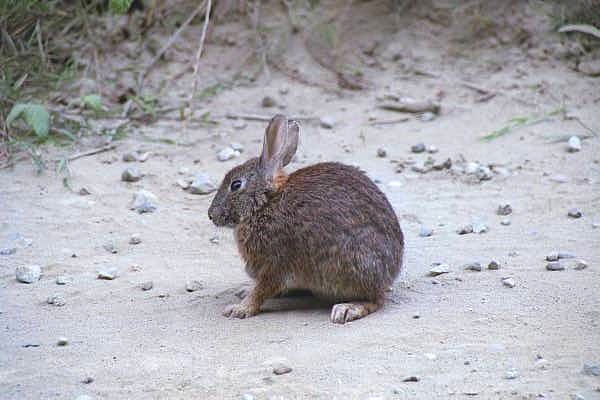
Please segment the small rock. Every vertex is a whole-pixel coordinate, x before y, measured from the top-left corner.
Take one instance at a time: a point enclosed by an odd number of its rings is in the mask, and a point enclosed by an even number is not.
[[[56,284],[59,285],[64,285],[69,284],[72,282],[71,278],[68,277],[64,275],[60,275],[56,277]]]
[[[573,269],[574,268],[576,270],[583,270],[587,268],[588,266],[587,262],[583,260],[579,259],[580,260],[575,260]]]
[[[436,115],[432,112],[427,111],[419,115],[419,119],[424,122],[428,122],[434,120],[436,117]]]
[[[230,142],[230,147],[234,150],[240,153],[242,153],[244,150],[244,146],[240,143],[236,142],[232,142],[231,144]]]
[[[488,269],[491,270],[498,270],[500,268],[500,264],[497,261],[493,260],[488,264]]]
[[[414,319],[420,319],[420,314],[418,313],[414,313],[412,317]]]
[[[90,384],[90,383],[94,382],[94,378],[90,376],[85,377],[82,381],[82,383],[86,384]]]
[[[426,149],[426,147],[424,143],[421,142],[411,146],[411,151],[414,153],[421,153],[425,151]]]
[[[97,271],[98,273],[98,279],[108,280],[112,280],[118,277],[118,268],[116,267],[107,267],[101,269]]]
[[[11,255],[15,254],[17,250],[16,247],[13,247],[9,248],[4,248],[0,249],[0,255],[5,255],[3,256]]]
[[[508,254],[508,256],[512,257],[516,257],[520,255],[519,254],[518,252],[513,250],[512,252],[511,250]]]
[[[467,162],[465,165],[464,172],[469,175],[471,175],[476,174],[480,166],[478,163],[474,162]]]
[[[500,204],[496,212],[498,215],[505,216],[509,215],[512,213],[512,209],[511,205],[506,203],[507,204]]]
[[[426,151],[431,154],[434,154],[438,152],[439,151],[437,147],[433,145],[429,145],[427,146],[426,147]]]
[[[283,364],[281,364],[273,367],[273,373],[276,375],[283,375],[292,372],[292,368],[287,365]]]
[[[421,226],[420,228],[419,235],[421,237],[428,237],[433,235],[433,229],[430,228],[425,226]]]
[[[583,214],[582,214],[581,210],[577,209],[578,208],[573,208],[568,211],[568,216],[576,219],[582,217]]]
[[[489,167],[484,166],[480,166],[477,170],[475,174],[479,180],[483,181],[487,180],[491,180],[493,176],[493,174]]]
[[[199,281],[195,280],[191,280],[186,283],[186,291],[191,292],[193,292],[199,290],[203,288],[203,286]]]
[[[152,152],[143,152],[139,157],[139,162],[146,162],[152,154]]]
[[[138,161],[138,160],[137,156],[133,153],[128,152],[128,153],[123,154],[122,159],[125,162],[134,162]]]
[[[568,146],[567,148],[568,152],[578,152],[580,151],[582,147],[580,138],[577,136],[571,136],[568,141]]]
[[[408,376],[401,381],[404,382],[419,382],[420,380],[420,378],[416,376]]]
[[[459,228],[456,232],[460,235],[468,234],[473,233],[473,225],[469,224]]]
[[[503,285],[508,287],[510,288],[514,288],[516,285],[514,278],[510,277],[506,277],[508,278],[503,278],[502,281]]]
[[[66,346],[69,342],[67,338],[65,337],[60,337],[57,342],[57,346]]]
[[[333,129],[333,128],[335,125],[335,119],[329,116],[325,116],[320,118],[320,126],[325,129]]]
[[[118,250],[115,244],[113,243],[107,243],[103,245],[103,248],[108,252],[112,254],[117,254],[118,252]]]
[[[266,96],[262,99],[261,103],[262,107],[268,108],[273,107],[275,107],[277,104],[276,100],[272,97],[270,96]]]
[[[420,161],[411,166],[411,170],[418,173],[424,174],[429,172],[432,170],[432,166],[422,161]]]
[[[83,187],[79,190],[78,194],[82,196],[88,195],[92,194],[91,193],[87,188]]]
[[[53,305],[59,307],[66,305],[66,301],[62,296],[58,295],[54,295],[47,298],[47,304]]]
[[[451,169],[452,167],[452,160],[449,158],[448,158],[442,162],[435,162],[432,166],[432,167],[434,170],[438,170]]]
[[[466,270],[476,271],[478,272],[482,270],[482,267],[480,263],[478,262],[473,262],[463,265],[463,267]]]
[[[184,190],[186,190],[189,188],[190,184],[191,183],[187,180],[183,179],[178,179],[176,182],[176,184]]]
[[[136,211],[141,214],[154,212],[157,208],[156,201],[157,199],[155,195],[148,191],[144,190],[141,190],[134,194],[130,209]]]
[[[489,230],[488,226],[482,223],[477,222],[477,223],[472,224],[473,230],[473,232],[478,234],[487,233]]]
[[[593,364],[591,363],[584,363],[583,368],[583,373],[587,375],[594,376],[600,376],[600,363]]]
[[[147,291],[152,289],[153,287],[153,281],[147,281],[141,284],[141,288],[143,291]]]
[[[139,181],[142,177],[141,173],[138,169],[133,167],[129,167],[124,170],[121,176],[121,180],[127,182],[135,182]]]
[[[560,261],[553,261],[555,262],[550,262],[546,265],[546,269],[550,271],[561,271],[565,269],[564,265],[561,264]]]
[[[247,127],[247,123],[244,120],[240,119],[236,119],[233,123],[233,128],[239,130],[245,129]]]
[[[133,234],[132,234],[129,240],[129,243],[133,245],[136,245],[141,243],[142,242],[141,237],[139,234],[135,233]]]
[[[279,93],[283,95],[284,95],[288,94],[290,90],[289,87],[285,86],[279,89]]]
[[[180,167],[178,171],[178,174],[181,175],[187,175],[191,172],[190,171],[188,167]]]
[[[218,236],[214,236],[209,239],[209,241],[213,244],[217,244],[218,246],[219,242],[219,238]]]
[[[38,265],[28,265],[26,266],[20,266],[15,269],[15,273],[17,281],[24,283],[28,283],[28,284],[36,282],[40,279],[41,275],[41,267]]]
[[[235,150],[232,148],[228,146],[220,150],[217,154],[217,159],[220,161],[224,162],[239,156],[240,152]]]
[[[386,150],[382,148],[378,148],[377,151],[377,157],[384,158],[388,155],[387,154]]]
[[[434,263],[431,268],[429,272],[429,276],[434,276],[434,277],[442,274],[449,273],[450,271],[449,265],[444,263]]]
[[[208,175],[204,173],[198,173],[195,177],[189,188],[189,193],[194,194],[209,194],[217,190],[216,186]]]
[[[502,219],[500,223],[502,224],[500,225],[507,226],[511,225],[511,221],[508,219]]]
[[[518,370],[514,369],[510,369],[507,371],[506,372],[504,376],[505,379],[510,380],[517,379],[519,376]]]

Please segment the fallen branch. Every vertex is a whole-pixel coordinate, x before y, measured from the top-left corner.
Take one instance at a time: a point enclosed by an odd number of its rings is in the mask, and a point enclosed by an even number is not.
[[[560,33],[572,32],[576,32],[588,34],[594,36],[600,40],[600,29],[597,28],[591,25],[585,24],[572,24],[570,25],[566,25],[561,27],[558,31]]]
[[[404,117],[402,118],[389,120],[385,120],[373,121],[368,124],[372,126],[384,125],[388,125],[393,124],[406,122],[410,120],[410,118],[408,117]]]
[[[97,154],[115,149],[117,146],[117,144],[111,144],[102,147],[75,154],[67,158],[67,161],[71,161],[88,156],[94,155]]]
[[[193,85],[189,100],[190,108],[192,108],[192,101],[197,89],[197,79],[200,61],[203,50],[206,34],[208,26],[210,13],[211,9],[211,0],[205,0],[202,6],[206,5],[205,19],[198,49],[196,53],[194,66],[192,80],[193,78]]]
[[[408,99],[401,99],[396,102],[387,102],[379,105],[379,108],[386,110],[400,112],[415,113],[432,112],[439,115],[440,109],[440,105],[431,101],[420,101]]]

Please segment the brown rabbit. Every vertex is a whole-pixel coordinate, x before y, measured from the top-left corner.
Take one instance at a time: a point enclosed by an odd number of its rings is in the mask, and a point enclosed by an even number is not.
[[[363,317],[379,309],[383,304],[385,291],[399,274],[402,265],[404,238],[397,217],[385,196],[368,177],[357,168],[333,162],[320,163],[300,169],[287,176],[282,170],[291,160],[297,148],[300,125],[295,121],[288,121],[285,116],[276,115],[267,126],[261,157],[250,159],[227,173],[208,211],[208,215],[215,225],[233,227],[239,251],[246,264],[246,271],[255,281],[255,286],[241,303],[228,306],[223,314],[229,317],[244,318],[259,314],[261,306],[266,299],[290,290],[299,289],[310,290],[314,295],[338,302],[332,307],[331,320],[336,323],[343,323]]]

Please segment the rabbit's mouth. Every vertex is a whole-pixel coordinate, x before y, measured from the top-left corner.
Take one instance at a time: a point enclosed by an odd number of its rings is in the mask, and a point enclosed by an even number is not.
[[[233,217],[224,214],[216,215],[213,213],[209,212],[209,217],[215,226],[220,227],[224,227],[233,228],[237,225],[237,221]]]

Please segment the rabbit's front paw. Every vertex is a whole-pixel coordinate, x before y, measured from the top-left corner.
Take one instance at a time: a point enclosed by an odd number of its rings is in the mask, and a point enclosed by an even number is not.
[[[233,304],[226,307],[223,312],[223,315],[230,318],[241,318],[241,319],[253,316],[257,314],[259,310],[253,308],[248,305],[243,303]]]
[[[378,304],[366,302],[358,302],[354,303],[343,303],[335,304],[332,309],[330,318],[333,323],[343,324],[354,320],[362,318],[377,310],[380,306]]]

